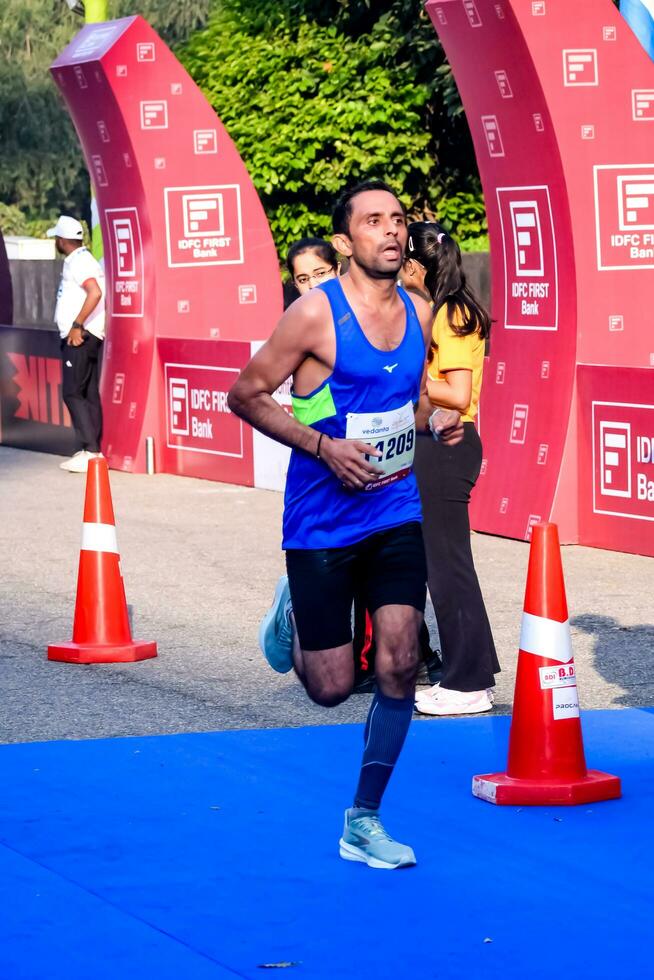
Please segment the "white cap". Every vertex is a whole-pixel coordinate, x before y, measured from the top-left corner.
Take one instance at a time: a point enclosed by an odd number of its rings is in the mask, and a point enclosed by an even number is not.
[[[56,237],[73,240],[83,240],[83,226],[78,220],[70,216],[65,215],[61,215],[58,220],[55,226],[47,230],[46,235],[51,238]]]

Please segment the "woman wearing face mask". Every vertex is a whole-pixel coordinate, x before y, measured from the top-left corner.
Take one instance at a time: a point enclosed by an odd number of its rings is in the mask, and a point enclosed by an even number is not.
[[[459,409],[464,425],[464,438],[460,444],[450,447],[431,439],[418,439],[414,466],[421,494],[430,591],[442,645],[443,673],[440,683],[416,697],[416,709],[424,714],[441,715],[476,713],[491,710],[494,674],[500,670],[495,647],[472,557],[468,508],[471,493],[480,472],[482,453],[481,442],[474,423],[481,389],[485,344],[492,321],[466,283],[458,245],[437,222],[410,223],[407,251],[402,276],[404,287],[430,297],[435,313],[431,348],[428,354],[428,395],[434,408]]]

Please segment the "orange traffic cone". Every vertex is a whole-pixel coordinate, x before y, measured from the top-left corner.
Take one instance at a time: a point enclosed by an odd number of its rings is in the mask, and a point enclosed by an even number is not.
[[[156,643],[132,640],[117,542],[107,463],[103,457],[89,460],[77,588],[77,594],[72,642],[48,646],[48,659],[84,664],[99,663],[129,662],[155,657],[157,653]]]
[[[472,794],[491,803],[517,805],[554,805],[587,803],[616,798],[621,795],[620,778],[602,772],[586,769],[574,665],[557,526],[551,522],[533,525],[514,699],[514,709],[510,733],[507,772],[474,776]]]

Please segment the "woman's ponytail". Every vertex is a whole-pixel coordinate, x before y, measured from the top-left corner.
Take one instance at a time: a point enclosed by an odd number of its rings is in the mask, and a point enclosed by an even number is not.
[[[407,256],[421,263],[425,269],[425,285],[437,310],[446,305],[449,324],[454,333],[462,336],[477,332],[483,340],[489,336],[491,324],[490,316],[468,286],[462,264],[460,247],[438,222],[413,222],[408,226],[409,244]]]

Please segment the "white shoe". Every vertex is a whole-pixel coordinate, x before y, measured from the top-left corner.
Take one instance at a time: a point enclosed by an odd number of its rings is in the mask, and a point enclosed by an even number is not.
[[[81,450],[74,454],[70,459],[66,460],[60,464],[60,469],[74,473],[87,473],[89,460],[93,458],[100,457],[102,453],[92,453],[85,450]]]
[[[422,690],[416,693],[415,700],[417,701],[426,698],[434,697],[437,695],[440,688],[440,681],[434,685],[429,687],[427,690]]]
[[[423,690],[416,693],[415,700],[417,701],[424,698],[432,698],[437,696],[440,689],[440,682],[438,682],[426,691]],[[495,703],[495,697],[493,688],[487,688],[486,693],[492,705]],[[443,688],[444,692],[448,690]],[[478,694],[482,692],[474,692]]]
[[[470,714],[481,713],[492,710],[494,700],[492,694],[487,690],[472,692],[463,692],[437,687],[436,690],[422,695],[416,699],[416,710],[420,713],[437,716]]]

